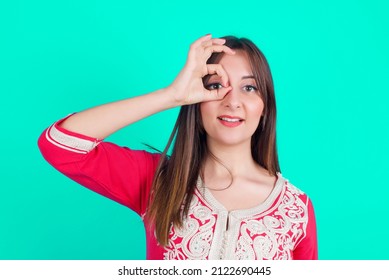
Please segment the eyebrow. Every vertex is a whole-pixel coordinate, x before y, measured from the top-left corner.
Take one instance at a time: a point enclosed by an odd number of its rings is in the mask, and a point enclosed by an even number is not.
[[[249,76],[244,76],[243,75],[242,80],[247,79],[255,79],[254,75],[247,75]],[[220,77],[216,74],[212,74],[211,76],[210,74],[210,78],[215,76]]]
[[[243,75],[242,80],[245,79],[254,79],[256,78],[252,75],[248,75],[250,76],[244,76]]]

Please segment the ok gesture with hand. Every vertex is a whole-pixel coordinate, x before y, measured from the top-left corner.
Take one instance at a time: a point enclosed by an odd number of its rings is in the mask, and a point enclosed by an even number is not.
[[[224,45],[226,39],[211,38],[211,35],[206,35],[193,42],[190,48],[185,66],[178,75],[174,81],[169,87],[172,91],[175,100],[181,105],[187,105],[207,101],[218,100],[222,99],[231,88],[228,84],[228,77],[223,67],[219,64],[207,64],[206,62],[214,52],[223,52],[226,54],[232,55],[236,53],[230,48]],[[222,83],[222,87],[217,89],[209,90],[204,87],[202,80],[203,76],[217,74],[221,79]]]

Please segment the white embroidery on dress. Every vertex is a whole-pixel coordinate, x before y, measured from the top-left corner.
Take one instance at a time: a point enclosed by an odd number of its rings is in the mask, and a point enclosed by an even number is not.
[[[303,229],[305,229],[305,225],[308,221],[308,215],[306,206],[299,196],[302,192],[288,184],[281,202],[271,216],[267,216],[260,218],[253,218],[242,222],[240,228],[240,235],[238,239],[235,255],[237,259],[290,259],[293,257],[291,254],[297,241],[303,234]]]
[[[164,259],[191,259],[196,260],[207,259],[211,245],[214,227],[216,220],[215,215],[212,215],[211,209],[203,205],[194,194],[188,215],[184,220],[182,228],[176,228],[172,226],[171,227],[169,235],[169,244],[165,248]]]
[[[182,228],[171,227],[169,235],[169,244],[165,248],[164,259],[208,259],[213,239],[217,240],[225,238],[227,233],[229,239],[227,243],[218,245],[218,249],[222,256],[226,252],[230,252],[225,258],[246,260],[253,259],[290,259],[293,257],[292,253],[297,243],[304,235],[308,219],[307,207],[301,196],[303,193],[298,189],[287,182],[282,187],[282,191],[276,204],[270,207],[263,212],[248,215],[238,211],[233,215],[239,220],[234,225],[234,229],[230,228],[229,231],[215,229],[218,210],[212,209],[210,205],[205,204],[195,192],[188,215],[184,220]],[[213,236],[216,232],[218,236]]]
[[[90,151],[97,146],[101,142],[97,141],[92,141],[73,136],[66,134],[62,132],[56,128],[54,123],[50,128],[46,130],[46,137],[48,141],[57,146],[63,149],[78,153],[82,153],[84,154]]]

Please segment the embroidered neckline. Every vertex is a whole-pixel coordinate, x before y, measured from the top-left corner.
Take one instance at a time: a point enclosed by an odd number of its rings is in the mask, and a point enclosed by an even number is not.
[[[203,188],[201,180],[197,182],[194,195],[188,215],[184,220],[182,228],[171,227],[169,234],[169,245],[165,248],[164,259],[279,259],[288,259],[293,258],[293,250],[306,233],[308,219],[307,204],[302,192],[291,184],[278,173],[277,180],[272,191],[263,203],[254,207],[247,209],[228,211],[221,203],[217,201],[210,191]],[[228,221],[229,229],[225,226]]]
[[[200,176],[199,176],[197,181],[196,188],[199,196],[202,197],[209,206],[212,209],[218,212],[227,212],[231,215],[235,216],[237,218],[243,218],[254,215],[262,214],[265,210],[269,210],[270,207],[275,201],[281,192],[284,186],[287,181],[282,177],[281,173],[277,173],[277,179],[274,187],[272,191],[269,195],[265,200],[265,201],[258,205],[250,208],[244,209],[240,209],[229,211],[217,200],[207,188],[202,187],[203,182]]]

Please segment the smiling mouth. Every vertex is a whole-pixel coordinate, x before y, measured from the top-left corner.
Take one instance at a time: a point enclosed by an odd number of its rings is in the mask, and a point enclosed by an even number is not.
[[[232,123],[236,123],[244,121],[242,120],[244,119],[235,118],[221,117],[217,117],[218,119],[224,121]]]

